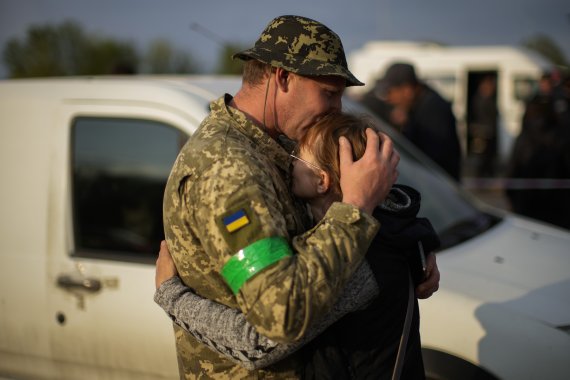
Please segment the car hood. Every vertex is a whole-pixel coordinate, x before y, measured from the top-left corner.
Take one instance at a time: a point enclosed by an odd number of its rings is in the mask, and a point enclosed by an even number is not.
[[[441,252],[438,256],[438,264],[441,274],[440,285],[448,291],[460,293],[478,300],[482,303],[495,303],[501,306],[554,326],[566,326],[570,324],[570,232],[511,215],[506,215],[502,222],[484,233],[457,246]]]

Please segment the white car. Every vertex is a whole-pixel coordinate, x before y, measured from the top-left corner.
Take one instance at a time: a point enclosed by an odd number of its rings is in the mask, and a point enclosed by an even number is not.
[[[0,81],[0,163],[2,183],[0,197],[0,377],[44,379],[178,379],[173,331],[166,315],[154,303],[154,264],[162,234],[162,198],[164,185],[179,148],[207,114],[208,102],[226,91],[234,94],[239,85],[239,77],[128,78],[108,77]],[[421,331],[428,377],[436,379],[570,379],[570,234],[566,231],[485,207],[462,192],[445,175],[405,141],[394,137],[401,154],[400,181],[416,188],[422,193],[422,214],[431,220],[445,244],[437,256],[442,277],[439,292],[421,303]],[[361,108],[347,98],[345,109],[361,112]]]

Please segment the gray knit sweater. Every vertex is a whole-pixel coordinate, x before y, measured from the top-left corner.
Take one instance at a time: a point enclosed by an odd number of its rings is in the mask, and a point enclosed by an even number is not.
[[[258,333],[252,325],[246,320],[246,316],[240,311],[201,297],[194,293],[181,282],[180,278],[176,276],[164,282],[157,290],[154,297],[155,302],[161,307],[174,322],[210,348],[237,363],[251,370],[264,367],[288,356],[314,338],[331,325],[349,312],[363,308],[378,295],[379,288],[368,265],[365,261],[357,270],[349,282],[333,308],[322,320],[315,324],[303,338],[293,343],[287,344],[277,343]]]

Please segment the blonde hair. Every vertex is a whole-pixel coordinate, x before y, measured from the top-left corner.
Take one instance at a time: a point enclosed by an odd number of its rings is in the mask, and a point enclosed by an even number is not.
[[[370,128],[378,130],[371,118],[364,116],[360,116],[343,113],[334,113],[326,116],[318,121],[315,125],[311,127],[299,142],[298,149],[303,149],[309,152],[313,155],[316,165],[320,167],[328,173],[330,177],[330,190],[342,197],[340,184],[339,137],[345,136],[352,145],[353,160],[357,160],[361,158],[366,148],[366,129]]]

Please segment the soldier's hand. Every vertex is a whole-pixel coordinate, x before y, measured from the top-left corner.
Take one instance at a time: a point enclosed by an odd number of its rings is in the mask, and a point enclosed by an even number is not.
[[[426,279],[422,283],[417,286],[416,291],[416,296],[420,299],[425,299],[431,297],[439,288],[440,274],[439,270],[437,266],[435,254],[431,254],[427,255],[426,260]]]
[[[157,290],[163,282],[177,275],[177,270],[167,247],[166,241],[161,241],[159,255],[156,264],[155,283]]]
[[[367,144],[364,155],[357,161],[352,161],[352,149],[348,140],[342,136],[339,141],[340,169],[340,184],[343,195],[343,202],[351,204],[370,214],[376,206],[384,201],[390,189],[397,179],[398,175],[397,167],[400,157],[398,152],[394,149],[391,139],[383,133],[377,133],[370,128],[366,130]]]

